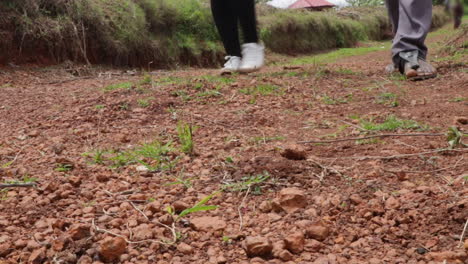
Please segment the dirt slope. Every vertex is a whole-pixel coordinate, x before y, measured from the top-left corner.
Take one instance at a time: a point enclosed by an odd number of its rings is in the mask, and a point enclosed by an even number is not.
[[[396,75],[388,76],[382,70],[388,61],[387,50],[344,58],[328,65],[305,64],[293,67],[271,66],[256,74],[218,77],[214,70],[192,70],[173,72],[152,72],[150,76],[123,71],[79,68],[0,68],[0,182],[37,182],[37,188],[9,188],[0,191],[0,263],[97,263],[101,261],[131,263],[468,263],[466,246],[460,244],[463,228],[468,218],[467,149],[459,146],[450,151],[444,133],[453,125],[466,132],[468,112],[466,52],[453,56],[438,52],[451,32],[445,28],[430,39],[433,55],[440,72],[439,78],[422,82],[407,82]],[[182,121],[193,126],[194,154],[183,153],[176,126]],[[190,213],[181,218],[171,217],[167,209],[170,205],[177,214],[215,192],[206,205],[217,205],[218,209]],[[324,143],[299,144],[300,141],[326,141],[391,133],[425,135],[375,138]]]

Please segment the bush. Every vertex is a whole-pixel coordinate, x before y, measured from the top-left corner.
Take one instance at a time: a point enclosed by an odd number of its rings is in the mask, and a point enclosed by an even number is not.
[[[284,10],[269,14],[260,18],[262,26],[261,36],[268,48],[276,52],[285,53],[304,53],[318,51],[333,48],[351,47],[359,41],[372,40],[381,40],[391,36],[391,25],[384,7],[369,7],[367,8],[347,8],[339,11],[317,12],[290,10]],[[433,27],[439,27],[446,23],[449,19],[448,15],[440,8],[435,8],[434,12]]]

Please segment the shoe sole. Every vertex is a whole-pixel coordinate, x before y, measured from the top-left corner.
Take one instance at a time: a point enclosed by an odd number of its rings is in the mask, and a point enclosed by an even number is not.
[[[258,67],[253,69],[239,69],[238,71],[241,73],[250,73],[259,71],[263,66]]]

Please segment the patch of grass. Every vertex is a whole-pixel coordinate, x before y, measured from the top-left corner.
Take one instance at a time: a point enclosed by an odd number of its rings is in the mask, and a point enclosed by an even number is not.
[[[73,170],[74,166],[72,164],[64,163],[58,163],[60,164],[56,164],[56,166],[55,171],[60,172],[68,172],[72,170]]]
[[[264,96],[273,95],[280,95],[284,94],[284,91],[279,87],[275,85],[269,84],[261,84],[256,86],[252,87],[243,88],[239,90],[239,92],[248,95],[252,95],[256,96],[260,95]]]
[[[120,104],[119,107],[120,110],[125,111],[130,109],[130,107],[129,103],[123,102],[125,103]]]
[[[372,139],[356,140],[355,143],[357,145],[363,145],[378,144],[382,142],[381,140],[377,138],[374,138]]]
[[[108,92],[118,90],[128,90],[132,89],[133,85],[131,82],[121,82],[123,83],[118,83],[106,86],[104,89],[104,91]]]
[[[398,118],[394,115],[390,115],[382,122],[377,123],[372,120],[367,121],[365,120],[361,120],[360,125],[363,128],[369,131],[387,131],[408,130],[426,130],[430,128],[426,125],[421,124],[413,120],[407,120]]]
[[[337,73],[347,75],[361,75],[362,73],[354,71],[355,70],[344,68],[339,68],[334,71]]]
[[[468,101],[468,97],[456,97],[447,101],[451,102],[463,102]]]
[[[104,164],[105,157],[103,156],[107,153],[105,152],[107,151],[98,149],[93,152],[91,152],[83,153],[82,156],[87,157],[93,158],[92,159],[92,163],[97,164]]]
[[[383,42],[381,43],[377,43],[377,45],[369,47],[347,48],[342,48],[335,51],[330,52],[322,54],[310,56],[305,56],[298,58],[294,59],[287,64],[296,65],[300,65],[309,64],[316,65],[320,64],[333,63],[340,59],[353,56],[357,56],[362,55],[373,52],[384,50],[390,48],[389,44]]]
[[[250,176],[244,177],[238,182],[223,185],[222,188],[223,191],[232,192],[245,192],[250,189],[251,193],[255,194],[256,195],[261,195],[262,193],[262,186],[265,182],[269,180],[271,176],[270,175],[269,173],[265,171],[261,174]]]
[[[146,98],[138,99],[137,102],[139,106],[145,108],[151,105],[151,101],[154,100],[154,97],[150,97]]]
[[[145,74],[141,80],[140,80],[139,84],[143,85],[152,84],[153,82],[152,76],[148,74]]]
[[[100,110],[105,108],[105,105],[96,105],[93,107],[97,110]]]
[[[175,178],[174,176],[174,181],[169,183],[165,184],[165,186],[182,185],[187,189],[192,187],[193,185],[192,180],[196,179],[194,178],[188,178],[184,176],[184,174],[183,169]]]
[[[387,105],[394,107],[398,107],[399,106],[398,97],[396,94],[387,92],[388,93],[382,93],[379,95],[378,96],[375,103]]]
[[[181,84],[187,81],[182,78],[178,77],[168,76],[170,77],[164,77],[157,80],[156,79],[156,84],[159,85],[170,85]]]
[[[177,128],[178,137],[181,145],[181,148],[182,152],[189,154],[193,154],[194,149],[193,134],[194,130],[196,130],[196,127],[195,127],[182,121],[178,123]]]
[[[232,78],[230,78],[225,76],[207,75],[203,75],[205,76],[201,76],[201,79],[206,81],[210,83],[221,84],[230,84],[234,82],[235,80]]]
[[[218,97],[222,96],[222,93],[217,89],[211,89],[213,90],[208,90],[197,93],[196,96],[200,98],[207,98]]]
[[[107,165],[115,169],[125,167],[134,164],[140,164],[146,167],[150,171],[161,171],[172,170],[176,165],[178,161],[178,157],[170,154],[175,150],[171,141],[164,144],[158,141],[154,141],[150,143],[145,143],[128,150],[97,150],[93,152],[82,154],[84,156],[92,159],[92,163],[103,165]]]
[[[188,92],[182,89],[181,89],[171,92],[171,95],[177,97],[178,97],[182,99],[182,101],[187,102],[192,100],[193,99],[191,95],[188,94]]]
[[[331,105],[345,104],[353,100],[353,96],[354,95],[350,94],[345,97],[339,97],[333,98],[326,95],[325,94],[322,98],[321,96],[321,100],[324,104]]]

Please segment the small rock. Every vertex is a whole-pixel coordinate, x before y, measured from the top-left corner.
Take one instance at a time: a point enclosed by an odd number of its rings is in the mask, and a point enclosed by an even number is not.
[[[289,261],[293,260],[294,256],[292,253],[285,249],[281,251],[276,257],[284,261]]]
[[[385,208],[388,210],[397,209],[400,207],[400,202],[395,197],[391,196],[386,200],[385,204]]]
[[[84,238],[86,238],[90,236],[90,227],[87,225],[81,224],[76,225],[72,226],[68,232],[68,233],[73,240],[80,240]]]
[[[137,172],[148,172],[149,170],[147,166],[141,165],[139,166],[137,166],[136,169]]]
[[[114,137],[117,142],[126,143],[130,142],[130,140],[126,134],[119,133],[114,136]]]
[[[74,176],[70,176],[68,179],[69,183],[73,186],[75,187],[79,187],[81,185],[82,181],[81,177]]]
[[[467,125],[468,123],[468,117],[456,117],[455,120],[456,125],[458,122],[458,124]]]
[[[268,238],[260,237],[247,237],[245,240],[243,245],[244,249],[249,257],[261,257],[270,255],[272,252],[273,247],[271,242]]]
[[[10,243],[6,242],[7,243],[0,243],[0,258],[6,257],[9,254],[13,251],[12,245]]]
[[[293,213],[299,209],[301,208],[305,208],[307,204],[307,200],[304,191],[301,190],[296,188],[285,188],[280,191],[279,196],[279,204],[282,209],[288,213]]]
[[[305,246],[306,250],[310,252],[318,252],[326,246],[322,243],[314,239],[309,239],[311,240],[308,240]]]
[[[152,202],[147,205],[147,210],[149,210],[153,213],[155,213],[159,212],[161,208],[161,204],[157,201],[154,201]]]
[[[280,154],[283,157],[290,160],[306,160],[307,156],[307,154],[303,147],[301,146],[295,145],[291,145],[284,149]]]
[[[271,202],[267,201],[262,201],[264,202],[261,202],[259,206],[259,210],[264,213],[268,213],[272,210],[272,206]]]
[[[28,135],[30,137],[36,137],[40,135],[40,132],[37,130],[33,130],[29,132]]]
[[[106,262],[113,262],[119,259],[122,254],[125,253],[127,245],[126,240],[120,237],[110,238],[110,237],[106,239],[100,244],[99,251],[98,251],[100,258]]]
[[[456,263],[467,263],[464,261],[468,260],[468,256],[466,252],[460,251],[445,251],[443,252],[432,252],[428,253],[428,258],[435,261],[439,262]]]
[[[60,252],[64,250],[70,242],[71,241],[69,237],[65,236],[61,236],[51,242],[52,249],[57,252]]]
[[[45,250],[44,248],[41,248],[34,250],[31,254],[29,258],[28,263],[37,264],[43,263],[43,261],[45,258],[46,257]]]
[[[174,221],[174,219],[172,215],[166,214],[167,215],[162,215],[162,216],[158,218],[159,222],[166,225],[171,225]]]
[[[139,240],[143,240],[152,239],[153,237],[153,232],[151,227],[147,224],[142,224],[140,225],[134,229],[133,233],[134,237],[134,239]]]
[[[289,235],[284,239],[286,248],[287,249],[293,253],[298,254],[300,254],[304,249],[305,240],[304,235],[302,232],[299,231]]]
[[[363,201],[363,199],[357,194],[353,194],[350,196],[350,200],[353,204],[357,205],[362,203]]]
[[[63,144],[59,143],[55,144],[51,147],[51,148],[54,153],[58,155],[62,153],[65,148]]]
[[[177,246],[177,250],[182,253],[188,255],[193,253],[193,247],[192,247],[189,245],[185,243],[182,243]]]
[[[187,203],[180,201],[176,201],[173,205],[174,211],[178,214],[185,210],[186,209],[190,207]]]
[[[206,216],[202,217],[198,217],[191,220],[191,226],[194,230],[199,231],[215,231],[222,230],[226,228],[226,222],[218,217],[211,217]]]
[[[103,173],[99,173],[95,176],[97,181],[100,182],[105,182],[109,181],[110,177],[109,175]]]
[[[308,238],[311,238],[319,241],[323,241],[329,236],[330,232],[330,231],[329,227],[322,223],[316,223],[307,227],[306,228],[306,234]]]
[[[223,256],[219,256],[217,259],[217,263],[219,264],[223,264],[227,263],[227,259]]]

